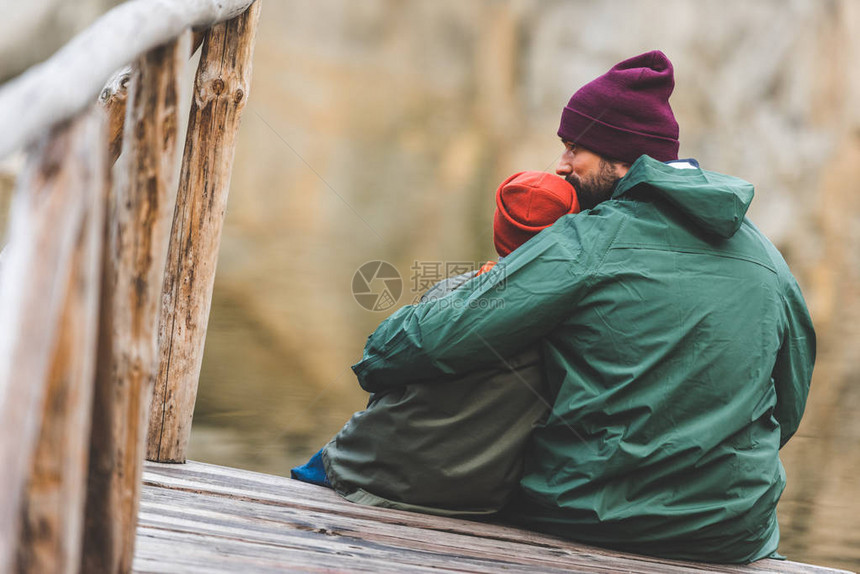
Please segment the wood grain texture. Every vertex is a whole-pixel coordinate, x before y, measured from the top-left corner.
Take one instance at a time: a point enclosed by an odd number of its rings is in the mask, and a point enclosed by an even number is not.
[[[260,7],[257,1],[245,14],[212,28],[205,37],[196,78],[166,268],[159,325],[159,371],[154,393],[147,444],[147,459],[163,462],[185,462],[200,372],[236,141],[242,112],[249,93],[252,58]]]
[[[70,159],[92,156],[91,164],[84,164],[88,178],[65,192],[77,195],[85,205],[68,269],[58,337],[49,373],[40,434],[22,510],[22,532],[18,548],[18,572],[38,574],[46,572],[74,574],[79,566],[83,527],[93,383],[95,366],[102,251],[104,201],[108,184],[106,165],[107,150],[92,143],[104,140],[104,129],[90,134],[95,139],[82,139],[75,143],[85,150],[69,154]]]
[[[12,567],[19,528],[22,497],[31,470],[42,421],[46,394],[52,402],[58,400],[54,393],[81,392],[51,413],[68,419],[56,422],[64,426],[74,424],[77,414],[66,410],[85,399],[85,390],[76,387],[87,368],[87,358],[68,355],[85,347],[70,339],[81,333],[69,332],[87,328],[88,320],[69,306],[91,303],[90,285],[77,283],[88,276],[89,270],[76,270],[71,266],[78,257],[86,258],[88,236],[85,227],[99,216],[91,211],[102,180],[104,157],[101,149],[91,149],[89,142],[103,140],[103,117],[99,111],[93,110],[70,123],[56,127],[29,150],[28,162],[19,179],[10,217],[9,240],[0,287],[0,458],[0,572],[8,572]],[[43,466],[42,455],[37,460],[37,483],[53,472]],[[56,517],[49,527],[64,530],[69,523],[60,523],[70,516]],[[38,507],[58,492],[37,496],[31,500]],[[49,489],[76,488],[72,483],[48,485]],[[58,379],[66,376],[76,378],[67,385]],[[68,455],[74,459],[79,451]]]
[[[184,94],[182,79],[190,48],[191,33],[187,30],[175,41],[155,49],[140,58],[130,81],[122,153],[114,170],[114,189],[108,212],[104,258],[96,382],[94,394],[84,550],[81,570],[88,573],[129,572],[132,557],[149,403],[157,367],[157,316],[171,216],[175,198],[179,156],[178,133],[180,102]]]
[[[355,505],[342,499],[331,490],[280,477],[216,466],[190,462],[182,466],[146,463],[137,548],[134,564],[134,572],[187,573],[216,572],[482,572],[532,573],[537,572],[617,572],[683,574],[706,571],[733,574],[763,572],[832,574],[840,571],[786,561],[763,560],[747,566],[708,564],[667,560],[606,550],[512,527]]]

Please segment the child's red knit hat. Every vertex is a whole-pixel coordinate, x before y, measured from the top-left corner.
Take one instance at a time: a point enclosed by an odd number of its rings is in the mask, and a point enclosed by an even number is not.
[[[494,220],[494,242],[497,253],[504,257],[542,230],[550,226],[561,216],[580,211],[578,200],[574,187],[564,179],[546,172],[527,171],[514,174],[508,178],[499,186],[496,196],[496,210]]]

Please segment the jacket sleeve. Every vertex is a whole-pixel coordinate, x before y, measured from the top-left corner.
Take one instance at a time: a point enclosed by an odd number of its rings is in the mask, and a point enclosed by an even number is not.
[[[816,338],[813,325],[798,285],[792,278],[786,290],[785,298],[786,312],[786,326],[781,346],[779,350],[772,375],[777,395],[777,400],[774,415],[780,426],[780,449],[793,436],[797,429],[804,411],[810,386],[816,351]]]
[[[595,257],[581,246],[599,242],[600,235],[575,215],[565,217],[530,240],[490,270],[442,298],[401,308],[381,324],[367,340],[362,360],[352,367],[363,389],[375,392],[402,385],[446,379],[495,364],[534,343],[560,323],[572,309],[588,283],[588,269]]]

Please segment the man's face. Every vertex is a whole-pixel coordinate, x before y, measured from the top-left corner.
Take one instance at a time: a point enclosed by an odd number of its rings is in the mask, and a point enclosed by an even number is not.
[[[571,142],[562,140],[565,150],[559,161],[556,172],[575,187],[581,210],[591,209],[601,202],[609,199],[619,179],[625,175],[628,169],[628,165],[618,162],[611,162],[596,154]]]

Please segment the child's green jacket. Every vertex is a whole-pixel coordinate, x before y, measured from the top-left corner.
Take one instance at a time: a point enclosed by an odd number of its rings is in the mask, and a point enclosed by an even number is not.
[[[486,518],[503,509],[515,493],[522,475],[526,446],[536,424],[545,420],[549,409],[538,346],[532,347],[493,366],[480,369],[449,381],[405,386],[372,396],[371,402],[365,410],[355,414],[337,435],[321,451],[328,481],[339,494],[356,503],[449,516]]]

